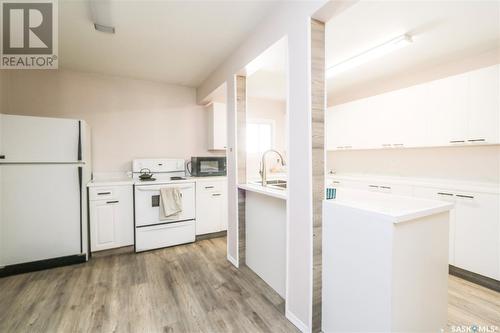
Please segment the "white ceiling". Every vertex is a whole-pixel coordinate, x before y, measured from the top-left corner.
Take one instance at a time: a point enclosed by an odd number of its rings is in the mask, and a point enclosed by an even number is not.
[[[367,84],[374,85],[380,84],[387,80],[409,75],[480,55],[486,51],[499,48],[500,38],[500,2],[496,1],[360,1],[326,24],[326,40],[327,68],[333,65],[405,33],[412,35],[414,40],[411,45],[335,76],[327,81],[329,97],[349,94]]]
[[[270,47],[245,67],[247,78],[247,96],[250,97],[284,101],[286,98],[286,71],[287,47],[286,39],[282,39]]]
[[[287,85],[285,73],[284,71],[276,72],[278,71],[260,70],[247,77],[247,96],[251,98],[258,98],[274,100],[285,101],[287,94],[286,89]]]
[[[267,49],[256,58],[246,65],[241,74],[247,76],[247,97],[252,98],[258,98],[282,101],[286,100],[286,87],[287,85],[285,67],[286,67],[286,54],[287,48],[286,39],[281,39]],[[208,101],[225,102],[226,98],[226,86],[221,86],[206,97]]]
[[[90,18],[90,10],[88,0],[69,1],[59,1],[59,63],[62,68],[151,80],[196,87],[235,49],[261,20],[278,5],[276,1],[215,1],[211,0],[197,1],[127,1],[109,0],[109,13],[116,29],[116,34],[108,34],[95,31]]]
[[[398,89],[400,84],[417,84],[403,78],[416,78],[416,74],[427,72],[435,72],[451,63],[478,58],[488,51],[500,49],[500,1],[359,1],[326,24],[326,57],[327,67],[331,66],[405,33],[412,35],[414,41],[411,45],[355,68],[349,70],[327,80],[329,106],[341,100],[358,98],[375,93],[384,83],[386,88],[388,80],[392,82],[391,89]],[[282,90],[286,88],[286,81],[280,84],[280,78],[285,77],[283,73],[286,57],[280,55],[287,46],[283,45],[266,50],[265,62],[260,58],[260,65],[267,73],[257,73],[255,78],[249,77],[250,83],[260,96],[276,99],[284,96]],[[430,75],[420,75],[420,79],[427,79]],[[273,91],[275,96],[269,96]],[[468,65],[473,66],[469,60]]]

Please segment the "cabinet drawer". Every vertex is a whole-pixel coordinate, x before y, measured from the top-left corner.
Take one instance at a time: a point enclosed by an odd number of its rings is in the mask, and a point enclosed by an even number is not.
[[[336,188],[345,188],[362,190],[366,188],[365,187],[364,184],[360,181],[345,180],[339,179],[331,179],[327,181],[327,186],[330,186]]]
[[[198,188],[202,191],[213,192],[220,192],[224,189],[223,187],[225,183],[226,182],[217,181],[213,181],[215,182],[201,182],[198,184]]]
[[[185,222],[180,222],[146,227],[136,228],[136,252],[138,252],[161,248],[195,241],[195,221],[187,221]]]
[[[108,187],[99,187],[95,188],[90,188],[89,191],[89,199],[90,201],[101,200],[107,200],[115,198],[116,194],[115,192],[116,188]]]
[[[132,198],[132,185],[128,185],[126,186],[121,186],[99,187],[94,187],[89,189],[89,201],[104,200],[127,200]]]
[[[408,185],[394,184],[381,184],[379,187],[379,191],[383,193],[406,196],[413,196],[413,187]]]

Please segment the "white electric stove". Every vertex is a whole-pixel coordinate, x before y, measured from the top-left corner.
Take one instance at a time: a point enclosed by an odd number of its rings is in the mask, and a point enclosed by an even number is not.
[[[195,223],[196,219],[195,208],[195,182],[185,178],[185,163],[183,159],[133,159],[132,174],[134,182],[134,208],[135,242],[135,251],[139,252],[187,243],[195,241],[196,228]],[[182,199],[182,211],[174,216],[164,217],[160,210],[160,189],[166,187],[175,187],[180,190]],[[138,177],[145,168],[153,174],[153,180],[142,180]]]

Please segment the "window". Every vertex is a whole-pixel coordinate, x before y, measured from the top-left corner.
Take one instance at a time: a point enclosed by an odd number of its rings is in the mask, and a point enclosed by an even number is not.
[[[268,121],[262,120],[264,121],[251,121],[247,122],[247,153],[261,153],[272,148],[273,146],[273,122],[268,120]]]

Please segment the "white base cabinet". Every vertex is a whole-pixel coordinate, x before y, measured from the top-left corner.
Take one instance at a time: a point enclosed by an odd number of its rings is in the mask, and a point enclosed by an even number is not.
[[[91,252],[132,245],[134,244],[133,205],[133,197],[131,184],[124,186],[100,187],[93,187],[89,189],[90,209],[90,226]]]
[[[454,207],[450,211],[449,244],[449,264],[496,280],[500,280],[500,194],[488,193],[482,193],[477,190],[464,188],[460,190],[437,186],[423,186],[419,184],[399,184],[388,181],[347,178],[337,177],[327,180],[326,185],[331,187],[383,192],[399,195],[412,196],[449,202],[453,203]]]
[[[498,280],[500,280],[500,203],[498,195],[473,192],[454,191],[445,189],[415,187],[415,195],[424,198],[435,198],[454,203],[454,207],[451,211],[450,218],[450,264],[463,269]]]
[[[227,179],[222,177],[218,178],[196,179],[196,235],[199,235],[211,233],[227,230]]]

